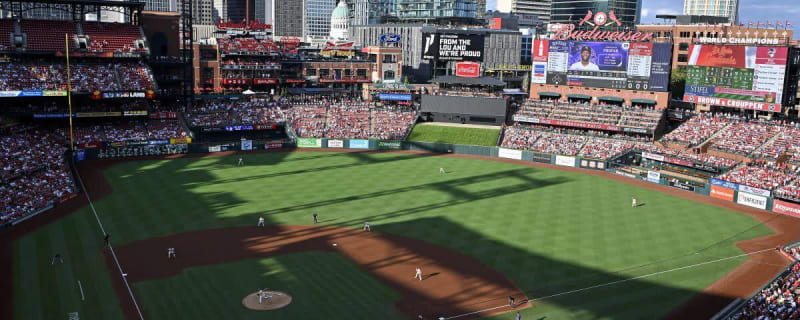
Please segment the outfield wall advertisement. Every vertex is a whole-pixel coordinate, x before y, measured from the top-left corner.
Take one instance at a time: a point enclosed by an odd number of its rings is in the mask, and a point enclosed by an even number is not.
[[[249,150],[253,150],[253,141],[251,140],[242,140],[241,143],[241,150],[245,151]]]
[[[672,45],[668,43],[606,42],[540,40],[535,40],[532,52],[532,83],[600,88],[655,91],[664,92],[668,90],[669,75],[672,55]]]
[[[498,157],[503,158],[519,160],[523,159],[522,158],[522,151],[510,149],[502,148],[498,148]]]
[[[774,212],[800,218],[800,205],[789,202],[784,201],[775,199],[773,203],[773,212]]]
[[[711,185],[710,196],[716,198],[732,202],[734,199],[734,194],[735,190],[722,187],[715,185]]]
[[[327,143],[327,147],[330,148],[343,148],[344,146],[344,142],[341,140],[328,140]]]
[[[763,196],[756,195],[739,191],[737,198],[737,203],[755,208],[762,209],[766,209],[767,203],[767,198]]]
[[[555,164],[561,166],[575,167],[575,157],[562,156],[558,155],[555,160]]]
[[[690,46],[690,51],[684,97],[684,101],[689,102],[752,110],[778,112],[782,110],[783,91],[788,58],[788,47],[750,46],[731,46],[694,44]]]
[[[369,140],[349,140],[349,148],[356,149],[369,149]]]
[[[297,141],[297,147],[302,148],[321,148],[322,146],[322,141],[321,139],[311,138],[298,138]]]
[[[394,141],[388,140],[386,141],[378,141],[377,146],[378,149],[391,150],[400,150],[402,147],[402,141]]]

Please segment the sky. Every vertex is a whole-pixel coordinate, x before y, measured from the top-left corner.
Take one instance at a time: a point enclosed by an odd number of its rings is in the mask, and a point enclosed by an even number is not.
[[[776,21],[790,21],[795,32],[794,38],[799,39],[800,23],[800,1],[796,0],[740,0],[739,14],[740,23],[746,23],[749,21],[760,21],[765,22],[769,19],[774,25]],[[643,23],[654,22],[662,22],[654,17],[659,14],[682,14],[683,0],[642,0],[642,6],[641,19]],[[492,9],[496,8],[496,0],[487,0],[487,8]]]

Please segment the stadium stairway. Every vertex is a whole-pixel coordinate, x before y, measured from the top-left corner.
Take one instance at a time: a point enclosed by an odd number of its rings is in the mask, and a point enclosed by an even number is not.
[[[700,148],[701,152],[705,153],[712,144],[713,140],[720,134],[726,130],[734,124],[734,122],[730,123],[713,134],[706,140],[697,145],[698,148]]]
[[[752,159],[754,154],[761,151],[763,148],[771,144],[774,140],[778,139],[781,135],[781,133],[777,133],[779,134],[776,134],[772,137],[759,146],[758,148],[754,149],[754,151],[749,154],[747,154],[747,157]],[[781,158],[780,156],[779,159]]]

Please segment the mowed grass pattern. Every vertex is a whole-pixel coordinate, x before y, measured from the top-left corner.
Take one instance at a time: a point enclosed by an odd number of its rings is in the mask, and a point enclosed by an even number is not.
[[[769,230],[748,216],[594,176],[480,160],[393,153],[344,153],[298,152],[243,155],[246,167],[235,167],[236,157],[127,162],[111,168],[104,173],[116,192],[95,204],[114,243],[123,243],[177,232],[254,224],[261,215],[271,224],[309,225],[312,213],[318,213],[323,224],[358,228],[368,219],[375,231],[388,232],[420,239],[464,252],[503,272],[532,298],[549,297],[523,312],[525,318],[572,319],[631,319],[654,318],[667,312],[740,264],[745,258],[732,259],[631,281],[625,279],[740,254],[733,242],[769,234]],[[67,312],[79,310],[82,318],[120,318],[118,303],[111,289],[109,275],[99,255],[102,239],[90,210],[83,210],[47,226],[15,242],[15,318],[20,319],[47,319],[65,317]],[[180,294],[184,300],[202,303],[223,293],[254,288],[239,288],[234,271],[221,274],[220,285],[230,276],[230,288],[192,285],[182,280],[136,284],[134,290],[149,318],[163,318],[164,306],[150,303],[157,294]],[[57,250],[65,254],[65,267],[51,268],[48,257]],[[356,297],[344,293],[316,303],[347,304]],[[327,282],[344,285],[349,279],[330,272],[323,275]],[[82,278],[87,301],[81,303],[75,280]],[[561,293],[607,283],[615,284],[569,294]],[[630,202],[634,196],[646,205],[631,209]],[[331,318],[331,314],[317,315],[310,309],[308,318]],[[221,310],[239,307],[215,304]],[[49,303],[41,304],[42,295],[48,296]],[[286,271],[293,271],[293,263],[287,263]],[[498,297],[498,305],[505,303],[505,297]],[[512,314],[495,317],[510,320]],[[385,298],[375,298],[374,307]],[[449,173],[437,173],[441,166]]]
[[[484,146],[496,146],[500,131],[499,129],[493,129],[447,126],[421,123],[416,125],[408,137],[408,141],[421,142],[445,143],[454,144]]]
[[[322,252],[304,252],[263,259],[249,260],[217,265],[190,268],[175,277],[138,283],[136,289],[141,301],[152,313],[163,319],[353,319],[406,319],[394,307],[394,302],[400,298],[396,293],[356,267],[351,261],[338,254]],[[260,288],[285,292],[293,297],[292,303],[285,308],[271,311],[253,311],[242,307],[241,300],[248,294],[255,292]],[[213,294],[204,297],[181,292],[187,288]]]

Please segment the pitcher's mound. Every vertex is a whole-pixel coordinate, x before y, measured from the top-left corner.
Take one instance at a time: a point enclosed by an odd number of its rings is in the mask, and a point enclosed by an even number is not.
[[[264,295],[259,304],[258,292],[252,293],[243,298],[242,303],[248,309],[261,311],[266,310],[274,310],[282,308],[291,303],[292,297],[285,293],[278,291],[263,291]]]

